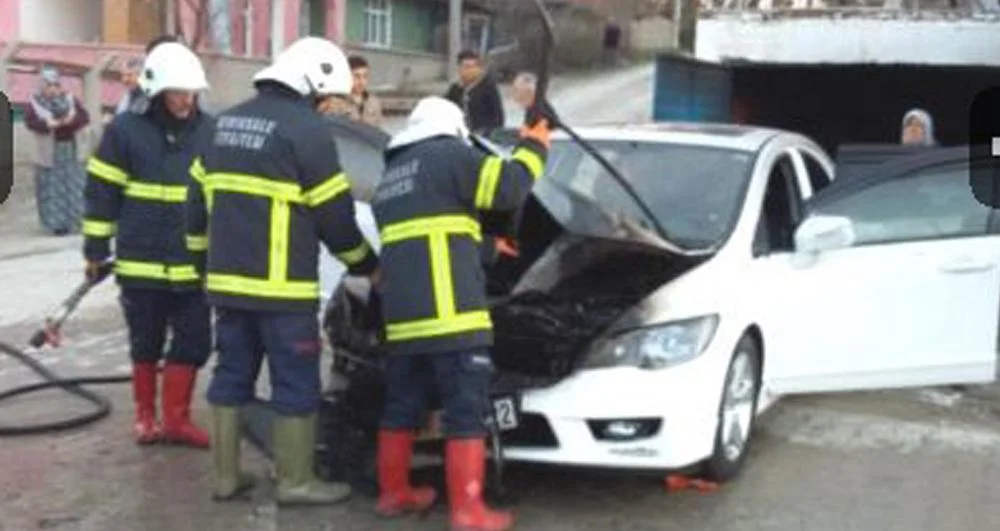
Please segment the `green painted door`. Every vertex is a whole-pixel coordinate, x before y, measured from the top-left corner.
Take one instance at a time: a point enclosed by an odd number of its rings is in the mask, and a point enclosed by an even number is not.
[[[305,35],[326,37],[326,0],[301,0],[299,16],[299,32],[300,36],[307,36]]]

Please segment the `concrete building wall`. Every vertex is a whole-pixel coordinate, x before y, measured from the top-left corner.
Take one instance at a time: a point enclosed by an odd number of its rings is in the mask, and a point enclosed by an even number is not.
[[[715,60],[725,57],[743,58],[758,61],[817,63],[907,63],[1000,65],[1000,16],[988,15],[959,17],[940,14],[870,13],[866,15],[847,16],[839,15],[790,16],[732,15],[700,19],[697,30],[696,55],[700,59]]]

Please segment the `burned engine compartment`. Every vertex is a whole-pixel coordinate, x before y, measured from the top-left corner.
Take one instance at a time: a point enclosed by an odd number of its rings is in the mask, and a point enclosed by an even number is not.
[[[550,385],[566,377],[578,367],[587,346],[650,293],[695,265],[702,260],[674,256],[644,245],[621,241],[591,238],[565,234],[556,240],[523,276],[512,294],[491,297],[491,314],[494,325],[493,361],[497,369],[514,387],[534,387]],[[377,296],[365,301],[341,287],[331,300],[324,319],[324,327],[332,344],[340,353],[353,358],[354,363],[380,363],[381,322]]]
[[[491,308],[494,330],[493,361],[500,371],[558,380],[567,376],[577,368],[590,343],[606,331],[611,325],[653,291],[691,268],[702,260],[674,256],[644,245],[616,240],[591,238],[565,234],[556,240],[519,282],[513,295],[504,298]]]

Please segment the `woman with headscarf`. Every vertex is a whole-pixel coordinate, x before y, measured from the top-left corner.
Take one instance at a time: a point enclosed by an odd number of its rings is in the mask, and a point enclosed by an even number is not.
[[[80,133],[88,126],[90,119],[81,102],[62,86],[59,72],[55,68],[47,67],[40,72],[41,84],[39,91],[31,96],[25,108],[25,125],[35,136],[34,163],[36,167],[36,177],[35,181],[36,201],[40,222],[45,229],[57,235],[79,232],[83,210],[83,191],[86,179],[83,161],[87,154],[81,144]]]
[[[904,145],[912,145],[935,146],[937,142],[934,136],[933,124],[933,120],[931,116],[927,111],[917,108],[913,108],[905,113],[902,122],[901,143]]]

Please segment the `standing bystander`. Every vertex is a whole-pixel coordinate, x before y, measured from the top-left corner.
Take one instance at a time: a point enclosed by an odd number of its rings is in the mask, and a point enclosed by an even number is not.
[[[325,101],[323,107],[320,111],[324,114],[332,114],[345,115],[354,120],[363,122],[376,127],[380,125],[382,120],[382,109],[381,102],[378,97],[370,93],[368,89],[370,72],[369,62],[364,57],[357,55],[351,55],[348,60],[352,76],[352,88],[350,94],[331,98]]]
[[[56,235],[65,235],[80,230],[84,206],[83,192],[86,181],[84,162],[90,148],[85,145],[90,118],[81,101],[65,89],[59,71],[53,67],[44,67],[40,73],[41,82],[38,92],[30,96],[28,104],[25,108],[25,125],[35,136],[34,164],[36,169],[35,180],[36,205],[41,224],[49,232]]]
[[[494,130],[504,126],[505,118],[501,97],[496,81],[485,69],[481,57],[474,52],[467,50],[458,54],[458,81],[450,86],[444,97],[457,105],[463,110],[467,126],[471,132],[487,136]]]

